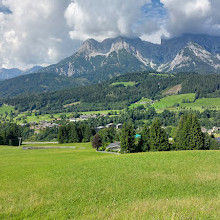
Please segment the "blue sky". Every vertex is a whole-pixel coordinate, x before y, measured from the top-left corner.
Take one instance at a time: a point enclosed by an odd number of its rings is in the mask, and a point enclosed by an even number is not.
[[[167,10],[165,9],[163,4],[158,0],[152,0],[151,3],[148,3],[144,5],[142,9],[144,14],[145,14],[146,18],[150,18],[148,19],[154,18],[162,20],[163,19],[167,19],[168,13],[167,15]]]

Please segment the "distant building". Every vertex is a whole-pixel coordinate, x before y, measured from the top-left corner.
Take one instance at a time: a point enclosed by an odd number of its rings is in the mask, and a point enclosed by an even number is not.
[[[91,116],[89,115],[81,115],[80,118],[82,120],[86,120]]]
[[[106,148],[106,150],[110,150],[117,151],[121,150],[120,143],[121,142],[117,142],[109,144]]]
[[[73,118],[69,119],[70,122],[75,122],[79,121],[79,119]]]
[[[107,128],[115,128],[117,126],[113,123],[109,123],[111,124],[107,124],[106,127]]]

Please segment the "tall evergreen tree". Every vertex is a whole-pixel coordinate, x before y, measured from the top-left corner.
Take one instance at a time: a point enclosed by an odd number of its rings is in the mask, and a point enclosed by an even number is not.
[[[181,116],[177,129],[177,133],[175,139],[175,148],[178,150],[186,150],[188,145],[189,141],[188,131],[190,130],[190,121],[188,119],[187,114],[186,116],[185,114]]]
[[[177,134],[175,138],[175,148],[178,150],[192,150],[207,149],[205,142],[203,133],[202,133],[200,125],[197,118],[195,114],[192,114],[191,113],[181,116],[181,118],[179,122],[177,130]]]
[[[72,143],[79,143],[80,141],[79,140],[79,136],[77,127],[76,123],[72,123],[70,124],[69,137],[69,142]]]
[[[90,125],[85,125],[84,129],[84,133],[83,140],[85,142],[89,142],[91,137],[93,137],[93,136],[95,133],[94,129],[92,129]]]
[[[159,119],[157,117],[153,122],[150,128],[149,135],[150,133],[150,150],[153,151],[165,151],[170,150],[168,139],[168,136],[165,130],[161,127],[161,123]]]
[[[145,124],[144,128],[143,129],[141,134],[141,138],[139,142],[139,144],[142,146],[138,149],[144,152],[149,151],[150,149],[150,131],[149,127]]]
[[[192,118],[191,123],[192,123],[191,126],[190,134],[191,138],[190,145],[190,149],[197,150],[201,150],[205,149],[204,138],[204,136],[201,130],[201,128],[197,118],[195,114],[192,114],[191,117]]]
[[[61,126],[58,131],[58,139],[59,143],[68,143],[68,133],[69,133],[65,126]]]
[[[121,153],[132,153],[136,151],[135,138],[135,132],[133,127],[131,123],[124,123],[121,131],[121,140],[120,138],[121,144],[120,142],[121,149]]]

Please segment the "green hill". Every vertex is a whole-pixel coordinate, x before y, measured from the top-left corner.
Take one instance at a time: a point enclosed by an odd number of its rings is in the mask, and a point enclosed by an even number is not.
[[[20,111],[40,110],[49,113],[54,113],[63,112],[64,106],[66,112],[78,111],[88,111],[113,110],[119,110],[124,109],[133,104],[141,104],[137,102],[143,98],[143,97],[149,100],[162,100],[154,104],[155,108],[162,109],[160,108],[171,107],[175,104],[182,102],[185,98],[185,102],[192,101],[199,98],[220,98],[220,75],[211,75],[187,74],[181,73],[174,75],[154,74],[145,72],[143,73],[131,73],[116,77],[103,83],[99,83],[94,85],[80,87],[51,92],[18,96],[12,98],[4,99],[3,102],[16,107]],[[180,96],[171,96],[165,99],[163,94],[165,90],[181,84]],[[80,103],[76,105],[70,105],[73,103]],[[193,93],[188,97],[187,93]]]

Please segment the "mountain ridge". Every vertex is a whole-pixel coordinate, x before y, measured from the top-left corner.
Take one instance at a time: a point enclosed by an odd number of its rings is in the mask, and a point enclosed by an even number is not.
[[[37,72],[38,71],[42,68],[44,67],[41,66],[34,66],[31,68],[29,68],[25,70],[23,70],[16,68],[0,68],[0,80],[4,80],[13,78],[23,75],[25,75]]]
[[[133,70],[138,71],[147,71],[152,70],[161,72],[163,71],[176,72],[180,71],[207,73],[215,73],[220,71],[219,63],[220,51],[220,37],[215,37],[204,35],[197,35],[187,34],[178,38],[168,39],[163,39],[160,44],[155,44],[145,41],[143,41],[139,38],[133,38],[121,37],[105,39],[101,43],[93,39],[89,39],[84,42],[76,53],[56,64],[42,69],[40,72],[55,72],[60,75],[75,76],[82,74],[90,74],[94,72],[105,74],[108,68],[110,67],[109,73],[113,74],[116,73],[125,73]],[[205,64],[211,67],[203,69],[198,66],[201,64],[194,61],[195,65],[190,65],[184,61],[182,64],[183,68],[176,68],[168,67],[176,57],[185,47],[189,46],[189,43],[195,43],[202,47],[205,54],[210,53],[212,54],[212,63],[207,63]],[[127,65],[125,59],[128,57],[133,60],[134,69],[126,68]],[[123,53],[124,59],[121,56]],[[189,56],[189,62],[191,60]],[[188,65],[190,68],[186,68]],[[193,57],[197,55],[194,54]]]
[[[203,35],[196,35],[188,34],[177,38],[169,39],[163,39],[160,44],[155,44],[136,38],[119,37],[106,39],[100,42],[93,39],[89,39],[82,44],[78,51],[71,56],[64,59],[57,63],[40,69],[33,74],[23,75],[16,78],[6,80],[0,83],[0,96],[36,92],[43,92],[60,90],[66,87],[74,87],[102,82],[117,76],[127,73],[134,73],[146,71],[174,73],[183,72],[194,72],[206,74],[215,73],[220,73],[220,37],[215,37]]]

